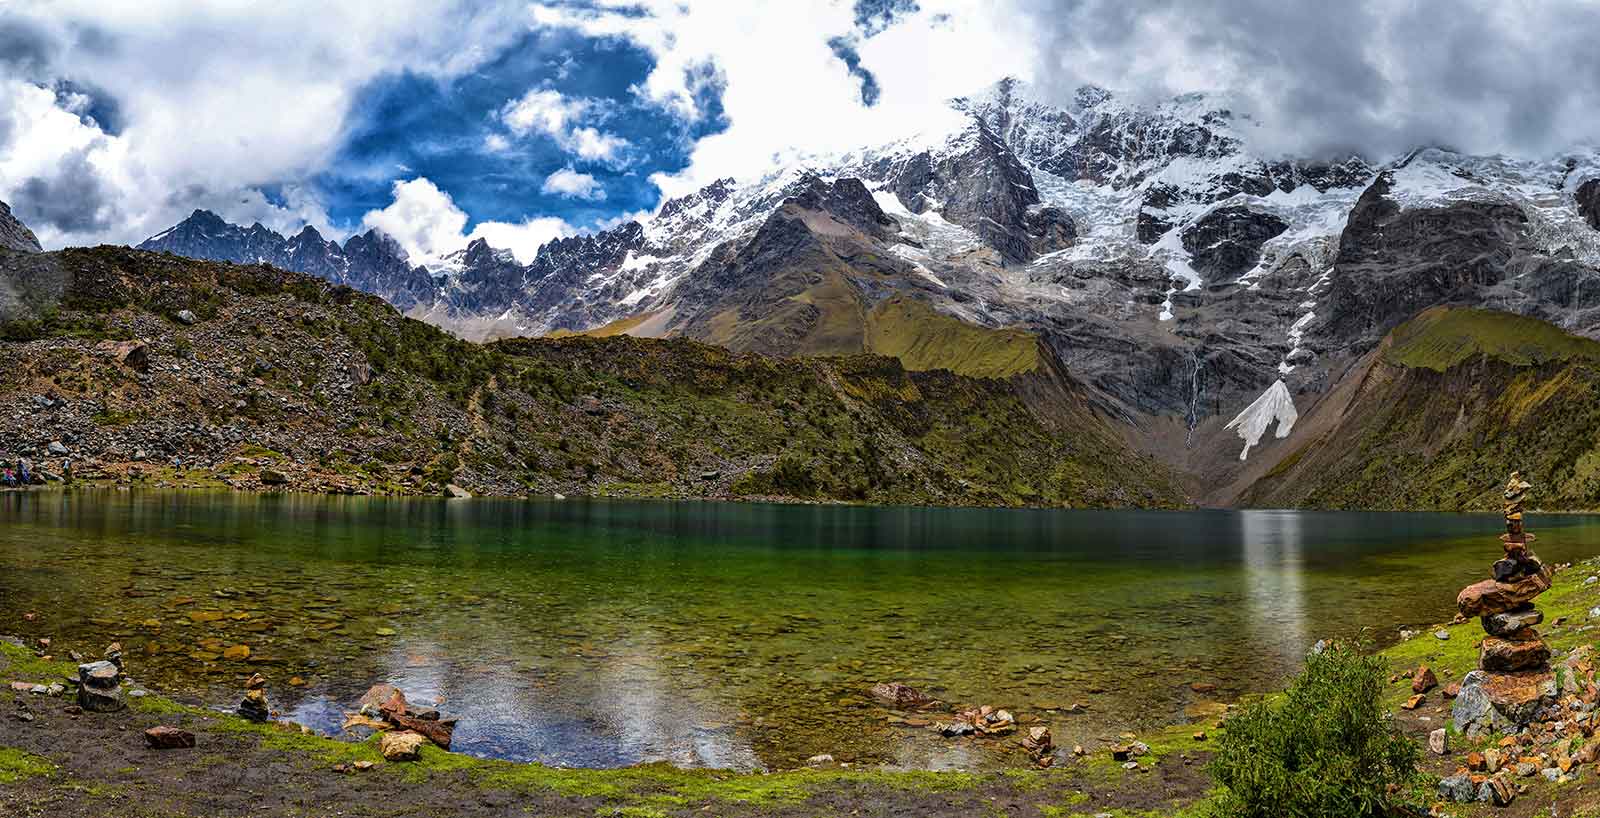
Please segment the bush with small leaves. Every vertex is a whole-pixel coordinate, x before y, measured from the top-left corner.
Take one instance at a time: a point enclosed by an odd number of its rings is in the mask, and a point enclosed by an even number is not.
[[[1380,701],[1388,673],[1383,660],[1337,644],[1323,652],[1308,655],[1303,670],[1282,696],[1252,705],[1228,720],[1209,770],[1220,786],[1210,805],[1213,815],[1234,818],[1370,818],[1390,814],[1417,782],[1418,746],[1399,731]]]

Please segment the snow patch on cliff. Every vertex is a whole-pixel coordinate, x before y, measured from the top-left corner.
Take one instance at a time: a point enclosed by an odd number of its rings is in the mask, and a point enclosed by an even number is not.
[[[1233,430],[1246,442],[1239,459],[1246,460],[1250,449],[1259,443],[1269,426],[1276,422],[1277,426],[1275,437],[1281,439],[1287,438],[1298,418],[1298,412],[1294,405],[1292,397],[1284,381],[1280,379],[1274,382],[1265,392],[1227,424],[1225,428]]]

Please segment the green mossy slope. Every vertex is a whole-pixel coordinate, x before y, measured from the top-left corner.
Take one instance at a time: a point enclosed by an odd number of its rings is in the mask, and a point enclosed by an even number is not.
[[[1312,507],[1346,509],[1489,510],[1499,507],[1498,487],[1512,468],[1522,469],[1537,486],[1535,504],[1542,509],[1600,509],[1600,344],[1526,317],[1474,309],[1435,308],[1393,331],[1342,416],[1318,437],[1304,442],[1243,496],[1241,504],[1253,507]]]

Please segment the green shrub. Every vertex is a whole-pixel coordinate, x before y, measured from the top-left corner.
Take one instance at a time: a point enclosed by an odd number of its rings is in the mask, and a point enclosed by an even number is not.
[[[1284,696],[1255,704],[1229,719],[1209,770],[1221,788],[1212,806],[1216,815],[1234,818],[1358,818],[1382,815],[1394,807],[1398,792],[1403,794],[1416,782],[1418,746],[1401,734],[1381,704],[1387,673],[1383,660],[1337,644],[1322,653],[1308,656],[1302,673],[1293,680]]]

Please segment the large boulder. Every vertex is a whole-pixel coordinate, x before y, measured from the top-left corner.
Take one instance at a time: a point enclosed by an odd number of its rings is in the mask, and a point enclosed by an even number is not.
[[[1552,583],[1552,573],[1548,566],[1544,566],[1536,573],[1513,582],[1501,582],[1491,579],[1480,582],[1463,589],[1458,596],[1458,609],[1463,617],[1479,617],[1517,610],[1550,588]]]
[[[107,340],[99,343],[96,347],[98,351],[114,360],[121,365],[138,372],[148,372],[150,368],[149,350],[148,345],[141,341],[132,340],[124,341]]]
[[[1556,699],[1557,687],[1554,674],[1548,671],[1529,671],[1514,673],[1493,673],[1475,669],[1464,677],[1452,708],[1453,722],[1458,733],[1474,736],[1492,732],[1512,732],[1532,721],[1538,710]]]

